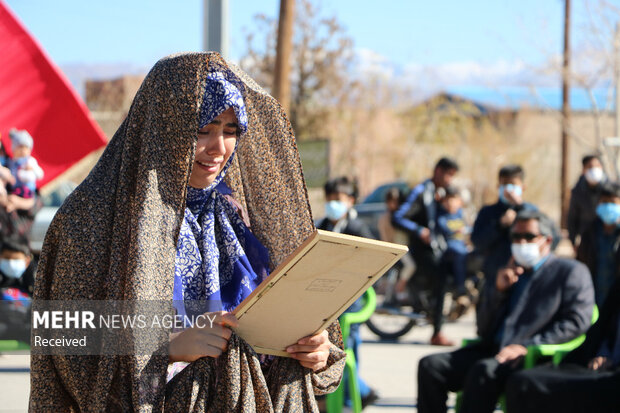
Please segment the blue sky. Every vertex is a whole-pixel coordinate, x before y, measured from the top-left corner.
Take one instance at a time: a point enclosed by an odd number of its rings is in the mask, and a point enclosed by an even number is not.
[[[562,45],[563,0],[444,0],[430,1],[408,0],[384,0],[380,2],[368,0],[323,0],[318,2],[326,15],[335,15],[345,27],[349,36],[353,38],[356,52],[367,70],[408,75],[413,82],[432,84],[435,89],[479,87],[525,86],[531,82],[547,87],[550,79],[538,79],[531,69],[560,54]],[[201,49],[202,13],[202,0],[113,0],[99,1],[69,0],[3,0],[42,45],[55,62],[63,68],[73,65],[109,65],[119,69],[131,67],[138,71],[151,66],[160,57],[175,52]],[[245,33],[254,29],[253,17],[256,13],[277,16],[279,0],[230,0],[230,57],[236,61],[243,55],[245,48]],[[587,0],[573,0],[573,25],[577,44],[579,30],[588,20]],[[614,0],[610,2],[620,7],[620,0]]]
[[[321,5],[326,14],[334,14],[345,26],[358,48],[369,49],[386,56],[396,63],[422,62],[432,64],[469,60],[488,62],[519,57],[528,60],[539,60],[535,41],[559,50],[561,43],[562,2],[558,0],[494,0],[445,1],[387,0],[380,2],[368,0],[322,0]],[[118,0],[96,1],[70,0],[4,0],[39,40],[58,64],[82,62],[94,63],[127,62],[149,65],[160,56],[176,51],[200,49],[202,0],[165,1],[161,0]],[[231,57],[239,57],[244,48],[243,30],[251,30],[253,26],[252,18],[257,12],[273,16],[278,13],[279,0],[230,0],[231,33]]]

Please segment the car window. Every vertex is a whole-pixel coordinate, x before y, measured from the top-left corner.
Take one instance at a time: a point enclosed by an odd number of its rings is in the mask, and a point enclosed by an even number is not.
[[[403,182],[392,182],[394,183],[385,184],[378,187],[370,194],[364,199],[363,203],[381,203],[385,201],[385,196],[389,189],[393,187],[398,187],[402,191],[406,193],[410,190],[407,184]]]

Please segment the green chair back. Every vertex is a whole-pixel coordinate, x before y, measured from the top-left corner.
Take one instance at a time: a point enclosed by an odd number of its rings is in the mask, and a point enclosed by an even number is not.
[[[352,313],[345,313],[340,316],[339,320],[346,354],[345,371],[348,375],[349,393],[352,403],[352,412],[357,413],[362,411],[361,401],[361,397],[357,380],[357,367],[355,357],[352,349],[347,347],[348,338],[350,333],[350,328],[352,324],[363,323],[368,320],[375,310],[376,306],[376,293],[371,286],[364,294],[364,305],[360,311]],[[344,379],[336,391],[326,396],[326,407],[328,413],[342,413],[344,404]]]

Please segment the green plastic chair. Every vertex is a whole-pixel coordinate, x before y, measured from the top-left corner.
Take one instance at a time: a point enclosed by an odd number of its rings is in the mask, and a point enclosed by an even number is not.
[[[552,358],[552,363],[555,365],[559,364],[564,356],[581,345],[585,340],[587,334],[583,334],[570,341],[559,344],[552,344],[532,345],[527,347],[527,353],[524,359],[524,369],[529,369],[536,366],[542,358]],[[591,322],[591,326],[598,320],[599,312],[598,307],[594,304]],[[462,401],[462,392],[458,392],[455,404],[455,412],[459,412]],[[462,347],[476,343],[481,340],[477,338],[475,339],[464,339],[462,342]],[[504,395],[502,393],[498,401],[503,411],[507,412]]]
[[[349,394],[352,402],[352,412],[357,413],[362,411],[361,399],[356,372],[357,368],[356,361],[352,348],[346,346],[350,332],[350,328],[352,324],[361,324],[368,320],[375,310],[376,306],[376,293],[371,286],[364,294],[365,303],[363,307],[360,311],[353,313],[345,313],[340,316],[339,320],[341,328],[343,341],[345,344],[346,359],[345,364],[345,371],[348,375]],[[337,390],[326,396],[326,407],[328,413],[342,413],[344,404],[344,380],[342,380]]]
[[[528,346],[528,352],[525,357],[524,364],[524,368],[527,369],[534,367],[543,357],[547,358],[551,357],[553,365],[556,365],[560,363],[564,356],[581,345],[585,341],[586,335],[582,333],[582,335],[568,342],[559,344],[549,344]],[[599,316],[598,306],[594,305],[591,324],[595,324]]]
[[[27,343],[16,340],[0,340],[0,353],[12,351],[23,350],[29,350],[31,346]]]

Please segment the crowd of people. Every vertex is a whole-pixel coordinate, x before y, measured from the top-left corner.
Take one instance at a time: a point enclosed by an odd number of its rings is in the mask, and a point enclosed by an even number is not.
[[[11,129],[9,133],[12,157],[0,142],[0,338],[19,338],[25,341],[29,341],[29,301],[33,291],[37,262],[29,246],[28,235],[35,215],[40,206],[40,201],[37,189],[37,181],[43,178],[43,172],[36,159],[31,154],[34,142],[32,136],[25,130]]]
[[[386,193],[387,213],[379,220],[379,229],[383,240],[409,244],[410,254],[404,263],[397,290],[406,301],[406,288],[412,277],[431,277],[436,308],[431,314],[434,331],[430,342],[434,345],[451,345],[455,344],[442,334],[444,296],[449,277],[455,285],[457,298],[465,296],[466,261],[472,252],[483,257],[482,269],[484,281],[476,311],[478,341],[455,351],[430,355],[420,360],[418,368],[418,412],[445,412],[448,391],[463,392],[460,412],[492,412],[503,393],[510,412],[563,411],[612,411],[620,405],[620,397],[614,390],[620,382],[620,275],[620,183],[606,179],[599,156],[590,155],[583,158],[583,173],[573,190],[568,217],[569,238],[575,250],[576,259],[558,256],[553,252],[561,239],[559,229],[536,205],[525,201],[525,172],[520,165],[506,165],[498,171],[498,202],[481,207],[467,241],[468,227],[463,218],[461,190],[453,184],[459,169],[457,162],[444,157],[436,163],[432,176],[412,189],[406,198],[395,187]],[[368,237],[369,232],[355,215],[353,191],[349,190],[346,204],[337,205],[328,189],[335,181],[326,184],[327,216],[321,223],[321,228]],[[586,341],[557,367],[546,365],[523,371],[523,361],[530,345],[565,343],[587,332]],[[590,327],[595,304],[601,309],[599,322]],[[363,390],[369,387],[360,379]]]
[[[603,412],[615,400],[608,391],[620,378],[620,337],[615,338],[620,322],[618,310],[620,258],[620,184],[606,179],[599,156],[590,155],[583,158],[583,173],[573,191],[568,218],[569,237],[578,259],[557,256],[553,253],[561,238],[558,228],[537,206],[525,200],[525,172],[520,165],[504,165],[498,172],[498,197],[497,202],[481,207],[471,229],[464,218],[462,192],[453,182],[460,168],[455,159],[443,158],[436,163],[432,176],[414,187],[406,197],[398,188],[390,188],[385,195],[387,212],[379,219],[378,227],[382,240],[409,245],[410,253],[404,257],[396,290],[398,300],[406,302],[412,277],[430,277],[435,308],[430,313],[434,331],[430,341],[431,345],[450,346],[455,344],[442,333],[444,296],[449,282],[453,283],[456,301],[468,301],[465,285],[467,261],[470,256],[482,256],[481,270],[484,280],[476,310],[478,342],[452,352],[430,355],[420,360],[418,370],[418,412],[446,412],[447,391],[464,391],[460,411],[475,412],[493,411],[500,395],[507,392],[507,402],[513,411],[531,412],[533,400],[541,400],[549,406],[561,397],[565,406],[579,406],[586,393],[575,391],[554,393],[554,380],[570,380],[576,390],[582,381],[588,381],[587,389],[602,380],[606,383],[599,390],[607,393],[596,400]],[[372,232],[353,207],[357,198],[356,183],[345,177],[337,177],[325,184],[326,216],[316,224],[318,228],[363,237],[373,237]],[[565,343],[585,333],[590,326],[595,303],[602,309],[601,322],[588,333],[587,350],[580,350],[580,356],[567,357],[567,362],[582,361],[580,366],[535,369],[521,372],[528,345]],[[375,400],[378,394],[357,374],[364,406]],[[359,327],[351,330],[351,345],[359,362]],[[522,392],[538,392],[535,399],[526,398]],[[358,301],[348,311],[357,311],[362,304]]]

